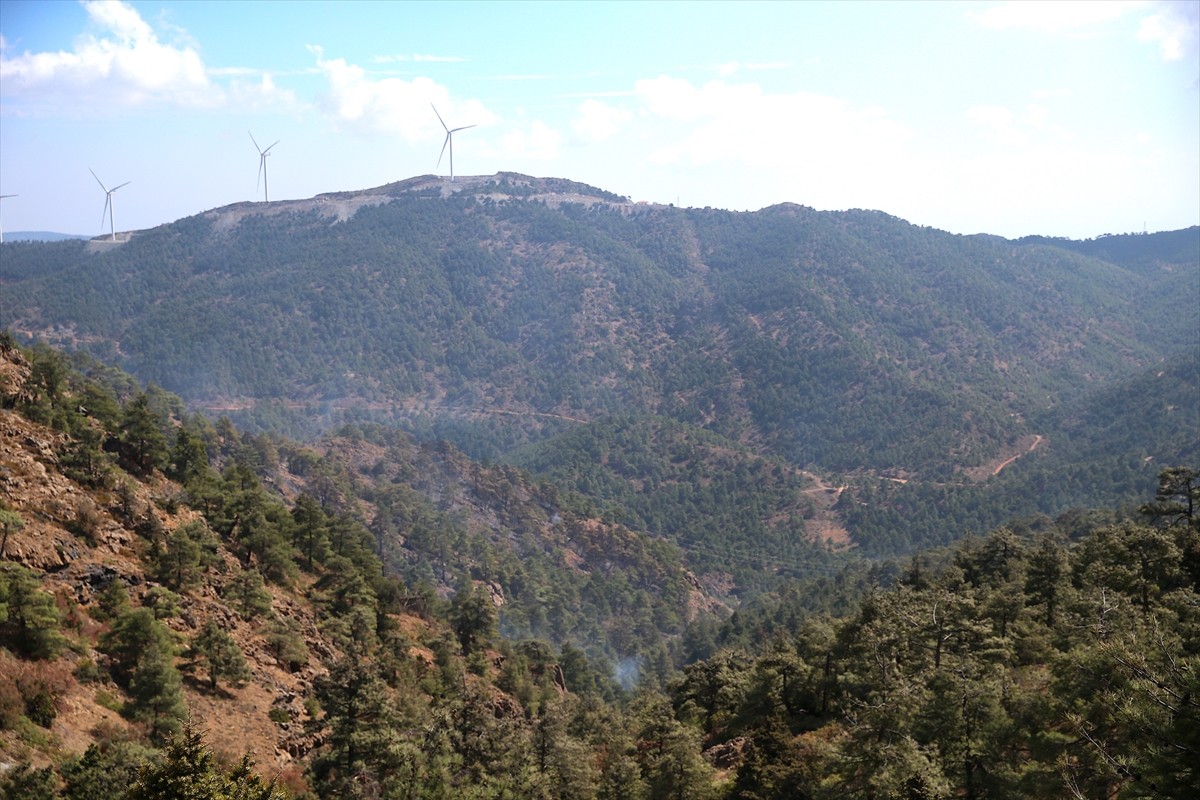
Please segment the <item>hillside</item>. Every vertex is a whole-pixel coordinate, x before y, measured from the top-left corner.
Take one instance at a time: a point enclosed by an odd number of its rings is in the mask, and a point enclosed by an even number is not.
[[[1190,351],[1200,328],[1200,229],[1120,239],[1094,248],[1058,241],[956,236],[915,226],[876,211],[819,212],[788,204],[750,213],[636,204],[579,183],[504,174],[447,181],[431,177],[301,201],[237,204],[133,235],[128,241],[4,245],[0,319],[17,334],[85,350],[182,396],[193,407],[227,415],[244,426],[314,437],[344,422],[374,421],[401,427],[424,441],[448,440],[475,459],[516,460],[538,444],[537,469],[562,478],[568,467],[551,454],[615,420],[663,419],[702,430],[788,469],[820,476],[831,487],[874,479],[930,489],[986,479],[1035,440],[1054,453],[1068,440],[1055,411]],[[931,532],[901,530],[894,514],[888,531],[857,529],[854,515],[840,514],[828,524],[876,554],[930,542]],[[1016,494],[974,493],[993,521],[1013,513]],[[1119,491],[1127,501],[1143,494],[1156,472],[1151,465]],[[802,540],[809,526],[793,525],[787,536]],[[1063,507],[1045,502],[1034,510],[1053,514]],[[1112,444],[1113,457],[1133,457]]]
[[[903,562],[852,565],[817,579],[790,581],[725,618],[688,604],[686,629],[661,611],[681,604],[669,551],[633,531],[570,510],[581,499],[528,480],[511,468],[477,465],[447,445],[422,445],[391,429],[347,427],[311,449],[184,413],[179,400],[104,366],[42,348],[21,352],[6,335],[0,346],[0,797],[104,800],[455,798],[779,800],[887,797],[1189,797],[1200,789],[1197,590],[1200,586],[1200,481],[1194,468],[1163,468],[1155,495],[1136,515],[1097,510],[1000,529]],[[584,654],[586,644],[504,636],[502,618],[521,602],[520,585],[553,623],[565,610],[586,608],[591,634],[616,645],[622,632],[641,642],[637,657],[613,666]],[[799,486],[714,437],[661,422],[634,430],[671,450],[773,476],[780,498]],[[617,592],[555,601],[589,571],[634,591],[628,608]],[[394,570],[428,576],[397,581]]]
[[[286,789],[300,791],[313,779],[340,797],[327,773],[313,773],[337,733],[336,682],[365,663],[389,671],[390,691],[404,696],[411,724],[431,725],[452,707],[520,724],[495,745],[504,748],[531,734],[545,707],[572,702],[567,688],[607,697],[618,691],[616,677],[653,684],[671,669],[667,648],[689,622],[719,609],[665,546],[627,529],[579,515],[556,503],[551,489],[528,486],[512,469],[482,468],[448,447],[424,448],[393,431],[373,442],[357,431],[329,441],[319,450],[242,434],[226,423],[179,415],[179,401],[91,361],[79,372],[57,353],[43,348],[23,353],[6,337],[0,344],[0,523],[0,772],[15,765],[60,764],[64,779],[85,767],[72,759],[85,751],[125,773],[187,719],[195,729],[222,732],[210,740],[219,757],[235,760],[246,751]],[[472,780],[503,766],[480,762]],[[447,789],[465,778],[447,775],[436,778]],[[225,648],[214,654],[202,649],[210,639]]]

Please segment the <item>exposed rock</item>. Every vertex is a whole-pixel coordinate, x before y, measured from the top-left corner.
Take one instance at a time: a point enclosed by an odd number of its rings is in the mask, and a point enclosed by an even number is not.
[[[721,770],[736,769],[744,763],[746,755],[750,742],[746,737],[736,737],[727,741],[713,746],[704,751],[704,755],[714,767]]]

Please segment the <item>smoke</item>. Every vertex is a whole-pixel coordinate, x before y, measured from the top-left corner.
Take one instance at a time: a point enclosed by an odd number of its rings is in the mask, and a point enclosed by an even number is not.
[[[629,691],[635,689],[639,681],[642,662],[642,656],[633,656],[621,660],[614,669],[614,679],[624,690]]]

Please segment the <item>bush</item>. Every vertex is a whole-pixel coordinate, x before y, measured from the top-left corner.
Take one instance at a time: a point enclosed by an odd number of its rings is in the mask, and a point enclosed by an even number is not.
[[[96,543],[103,517],[102,513],[90,496],[83,496],[77,501],[74,520],[71,525],[72,532],[83,537],[92,545]]]
[[[155,618],[160,620],[178,617],[181,612],[181,604],[182,598],[174,592],[164,587],[152,587],[143,598],[144,605],[152,610]]]
[[[7,664],[0,662],[0,730],[13,730],[24,712],[24,701],[17,686],[13,675],[7,668]]]

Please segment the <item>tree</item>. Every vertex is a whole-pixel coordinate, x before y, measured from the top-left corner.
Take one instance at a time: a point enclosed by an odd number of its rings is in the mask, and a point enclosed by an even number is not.
[[[1200,505],[1200,472],[1194,469],[1183,467],[1168,467],[1160,472],[1155,501],[1141,506],[1141,512],[1155,524],[1171,526],[1173,525],[1200,526],[1200,519],[1197,515],[1197,510]]]
[[[1159,476],[1159,485],[1155,501],[1142,506],[1141,511],[1155,527],[1170,527],[1175,531],[1176,543],[1182,553],[1181,568],[1190,579],[1193,590],[1200,591],[1200,513],[1196,513],[1200,505],[1200,471],[1182,467],[1172,467],[1163,470]]]
[[[1068,589],[1069,564],[1066,550],[1049,535],[1044,535],[1030,552],[1026,571],[1024,592],[1028,599],[1042,606],[1044,610],[1044,624],[1052,628],[1056,623],[1059,610],[1064,604],[1062,600]]]
[[[396,711],[375,662],[352,655],[332,666],[328,674],[317,679],[314,685],[315,694],[325,712],[323,725],[327,731],[326,748],[312,760],[311,767],[318,793],[326,798],[346,798],[370,796],[368,789],[378,789],[392,765],[392,747],[396,738]]]
[[[203,475],[208,467],[208,456],[201,438],[186,427],[181,427],[177,432],[174,446],[171,452],[169,476],[183,484],[189,484],[196,478]]]
[[[54,800],[58,797],[57,782],[53,769],[49,767],[37,769],[27,764],[20,764],[0,774],[0,796],[8,800]]]
[[[806,763],[788,727],[779,715],[773,714],[761,722],[752,732],[749,751],[746,759],[737,772],[733,795],[738,800],[783,800],[804,798],[808,795],[807,787],[815,782],[809,773],[813,767]]]
[[[139,745],[125,742],[110,742],[103,745],[91,744],[84,753],[64,763],[60,771],[65,783],[61,796],[66,800],[125,800],[128,790],[135,782],[151,751]]]
[[[174,663],[175,650],[170,631],[146,607],[123,611],[115,620],[110,631],[102,636],[99,644],[101,651],[113,657],[114,677],[129,690],[131,701],[125,710],[132,719],[148,722],[153,736],[158,739],[177,730],[186,713],[179,674]]]
[[[36,574],[19,564],[5,563],[0,565],[0,644],[10,645],[19,653],[30,658],[46,659],[55,656],[64,642],[59,632],[60,616],[53,596],[42,590]]]
[[[328,551],[326,515],[317,500],[306,492],[298,497],[292,510],[294,543],[305,556],[307,569],[312,571],[314,558],[320,561],[325,559]]]
[[[241,649],[231,636],[219,626],[215,620],[210,618],[193,640],[187,655],[193,666],[200,664],[209,674],[210,688],[215,691],[218,687],[219,678],[236,683],[244,682],[250,678],[250,673]]]
[[[187,715],[187,710],[182,693],[181,679],[174,662],[173,649],[151,647],[141,654],[130,677],[128,688],[131,702],[126,708],[126,712],[133,720],[148,723],[152,740],[161,741],[168,735],[177,732]]]
[[[168,537],[165,548],[156,542],[152,557],[155,576],[166,585],[177,591],[184,591],[195,586],[199,582],[201,575],[201,552],[186,526],[180,525]]]
[[[240,571],[230,582],[224,592],[225,598],[230,602],[243,618],[249,619],[259,616],[270,616],[272,612],[272,596],[266,588],[261,574],[254,568]]]
[[[713,769],[700,754],[700,734],[676,720],[667,698],[660,696],[647,696],[639,715],[642,721],[638,737],[639,761],[652,797],[667,800],[698,800],[712,796]]]
[[[540,715],[534,722],[533,742],[537,771],[544,779],[549,796],[561,800],[592,800],[595,796],[595,787],[598,776],[591,754],[585,744],[572,736],[568,727],[571,721],[565,699],[554,698],[544,706]]]
[[[265,782],[254,770],[254,761],[247,753],[233,769],[223,769],[217,762],[200,733],[187,726],[169,740],[162,763],[147,766],[129,791],[128,800],[286,800],[285,793],[272,782]]]
[[[1174,537],[1167,531],[1141,524],[1127,522],[1094,531],[1085,541],[1077,564],[1087,583],[1095,587],[1123,592],[1137,601],[1144,615],[1148,615],[1154,602],[1183,582],[1180,568],[1181,554]]]
[[[299,627],[295,620],[289,617],[277,617],[270,622],[266,629],[266,640],[267,646],[277,660],[287,669],[294,672],[307,664],[309,655],[304,639],[301,635]]]
[[[158,468],[166,467],[168,456],[168,448],[166,439],[162,431],[162,421],[151,406],[149,395],[143,391],[127,404],[123,414],[120,429],[120,439],[137,468],[146,473]]]
[[[497,618],[495,606],[488,595],[478,588],[470,589],[468,584],[464,584],[452,600],[450,611],[450,620],[455,634],[462,648],[463,655],[469,655],[482,643],[494,635]]]
[[[1187,653],[1187,645],[1142,616],[1132,615],[1125,626],[1102,639],[1076,645],[1055,666],[1055,694],[1069,711],[1066,719],[1075,735],[1069,749],[1070,758],[1059,759],[1066,780],[1083,796],[1113,796],[1147,798],[1200,796],[1200,776],[1200,657]],[[1194,594],[1183,602],[1195,604]]]

